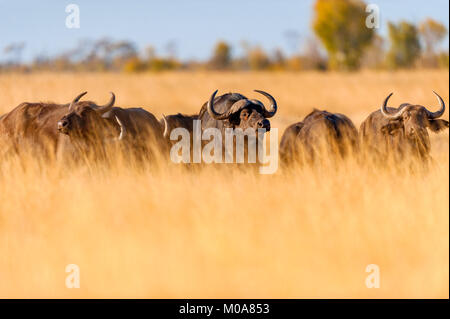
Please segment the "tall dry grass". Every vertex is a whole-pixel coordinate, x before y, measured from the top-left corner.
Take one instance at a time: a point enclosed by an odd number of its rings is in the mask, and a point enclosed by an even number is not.
[[[136,169],[118,160],[112,167],[78,165],[69,169],[60,163],[45,163],[31,156],[3,159],[0,168],[0,297],[130,297],[205,298],[216,297],[257,298],[400,297],[449,298],[449,136],[447,131],[438,135],[431,134],[434,163],[428,171],[364,167],[351,159],[336,166],[304,167],[267,176],[239,169],[207,167],[191,171],[172,165]],[[279,100],[279,112],[271,123],[282,132],[286,126],[301,119],[315,107],[347,114],[358,125],[392,91],[396,92],[391,103],[412,102],[436,108],[437,104],[431,90],[437,90],[448,104],[448,72],[417,72],[340,74],[336,73],[166,73],[157,75],[63,74],[0,75],[0,113],[4,113],[23,101],[45,101],[66,102],[83,90],[89,90],[89,97],[100,103],[108,98],[107,92],[114,91],[120,106],[143,106],[158,116],[178,112],[195,113],[214,90],[239,92],[254,97],[253,88],[270,91]],[[81,289],[66,289],[66,264],[78,264],[81,272]],[[368,289],[365,284],[367,264],[376,264],[380,267],[381,285],[380,289]]]

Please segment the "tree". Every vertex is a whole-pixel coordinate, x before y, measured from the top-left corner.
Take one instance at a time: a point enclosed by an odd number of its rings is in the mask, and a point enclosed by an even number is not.
[[[123,68],[122,70],[128,73],[130,73],[144,71],[146,67],[146,64],[142,61],[141,61],[137,56],[129,58],[127,61],[124,62]]]
[[[147,60],[151,60],[155,58],[156,56],[156,49],[151,45],[150,45],[145,48],[145,55]]]
[[[437,48],[440,42],[444,39],[447,34],[447,30],[444,25],[430,18],[428,18],[419,24],[419,32],[422,38],[422,42],[425,46],[424,54],[421,59],[421,65],[424,67],[436,67],[443,66],[442,59],[443,55],[438,52]]]
[[[22,53],[25,47],[25,43],[21,42],[22,43],[13,43],[5,47],[4,46],[3,52],[6,54],[11,56],[12,58],[9,63],[13,65],[18,65],[21,63],[21,59]]]
[[[366,49],[361,61],[361,67],[365,68],[374,69],[381,69],[384,65],[386,52],[385,49],[385,39],[376,34],[370,46]]]
[[[374,33],[374,29],[366,27],[365,23],[366,19],[365,3],[359,0],[317,0],[314,7],[315,15],[313,22],[313,28],[316,34],[321,41],[328,53],[330,68],[339,69],[353,70],[358,68],[361,57],[366,46],[371,43]]]
[[[250,69],[255,70],[263,70],[268,68],[270,64],[270,61],[268,56],[264,51],[262,48],[257,46],[253,48],[248,51],[247,56],[248,62]]]
[[[438,55],[438,66],[444,68],[449,68],[449,53],[447,52],[443,52]]]
[[[231,64],[231,48],[227,43],[223,41],[219,41],[216,45],[214,49],[213,55],[211,59],[209,65],[210,63],[211,68],[221,70],[229,68]]]
[[[436,54],[436,46],[444,39],[447,34],[447,30],[444,25],[430,18],[428,18],[419,24],[419,31],[425,45],[425,49],[426,53],[431,54]]]
[[[285,68],[286,58],[283,52],[280,48],[276,48],[273,53],[272,55],[271,62],[271,69],[276,70],[281,70]]]
[[[389,22],[388,25],[388,31],[390,43],[390,47],[387,56],[387,65],[392,68],[403,68],[412,67],[419,56],[420,56],[421,50],[417,27],[405,21],[402,21],[397,24]]]
[[[312,37],[308,37],[305,42],[302,50],[300,58],[301,62],[301,68],[304,70],[312,69],[321,70],[326,70],[327,64],[327,60],[323,55],[321,51],[320,44],[317,39],[318,38]]]
[[[112,61],[111,62],[111,66],[116,70],[120,70],[126,63],[130,61],[134,61],[138,60],[137,56],[138,56],[137,50],[134,44],[128,41],[119,41],[112,44],[110,48],[110,52]]]

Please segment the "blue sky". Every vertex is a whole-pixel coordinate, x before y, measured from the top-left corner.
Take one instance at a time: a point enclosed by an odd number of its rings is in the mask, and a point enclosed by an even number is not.
[[[27,1],[20,0],[0,1],[0,59],[4,59],[3,48],[13,42],[26,42],[23,59],[28,60],[39,54],[47,54],[52,55],[74,47],[80,39],[107,37],[117,40],[125,39],[133,41],[140,50],[150,44],[155,47],[158,53],[165,54],[167,43],[175,41],[177,56],[183,59],[203,59],[209,56],[212,48],[218,39],[226,40],[236,47],[235,53],[239,54],[240,43],[244,40],[269,50],[279,47],[291,54],[294,47],[286,34],[296,33],[303,39],[311,34],[311,27],[313,0],[232,0],[222,1],[206,0],[128,1],[80,0],[65,1],[57,0]],[[386,35],[386,22],[404,19],[413,22],[421,21],[426,17],[431,17],[449,26],[449,0],[375,0],[366,2],[376,4],[380,7],[382,27],[379,31],[382,35]],[[80,9],[80,29],[66,29],[65,24],[66,15],[65,6],[71,3],[77,4]],[[448,47],[448,37],[443,46]]]

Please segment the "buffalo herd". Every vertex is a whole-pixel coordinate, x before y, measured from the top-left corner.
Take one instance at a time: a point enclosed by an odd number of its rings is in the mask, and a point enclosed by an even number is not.
[[[115,96],[112,92],[109,101],[102,105],[81,99],[88,93],[84,91],[67,104],[45,103],[22,103],[8,113],[0,116],[0,139],[2,151],[10,151],[19,153],[28,146],[48,154],[75,154],[97,151],[107,145],[116,145],[133,154],[159,154],[166,157],[176,140],[171,139],[171,131],[176,128],[183,128],[192,135],[195,121],[200,121],[199,130],[203,131],[209,128],[214,128],[223,133],[227,128],[264,132],[271,130],[270,118],[276,115],[278,106],[274,97],[267,92],[254,90],[268,100],[269,104],[265,104],[259,100],[248,98],[238,93],[227,93],[217,97],[217,89],[202,106],[198,114],[185,115],[180,113],[164,116],[158,121],[154,115],[142,108],[124,108],[115,106]],[[342,114],[315,109],[300,122],[288,126],[282,136],[279,146],[279,158],[283,166],[289,166],[293,163],[309,163],[324,159],[339,159],[351,154],[365,154],[381,162],[390,156],[400,161],[410,156],[425,161],[430,158],[430,140],[427,129],[437,133],[449,127],[449,122],[439,118],[445,113],[445,104],[442,98],[434,91],[440,105],[438,111],[431,111],[420,105],[405,103],[396,108],[387,106],[392,93],[388,95],[379,109],[370,114],[361,124],[359,131],[348,117]]]

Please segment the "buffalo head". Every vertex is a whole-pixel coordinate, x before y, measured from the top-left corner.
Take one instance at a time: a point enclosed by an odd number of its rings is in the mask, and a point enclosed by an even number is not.
[[[211,96],[208,102],[207,107],[208,114],[214,119],[226,121],[227,126],[235,128],[240,128],[243,130],[250,128],[254,129],[255,131],[260,128],[269,131],[270,129],[270,121],[267,119],[274,116],[277,111],[277,104],[275,99],[268,93],[258,90],[255,91],[267,97],[271,103],[271,107],[268,111],[263,103],[258,100],[252,99],[243,99],[236,101],[225,113],[218,113],[214,108],[214,100],[217,93],[217,89]]]
[[[106,105],[99,106],[91,102],[78,102],[87,92],[83,92],[72,101],[69,106],[68,113],[59,120],[57,124],[58,131],[63,134],[69,135],[72,138],[79,138],[84,139],[104,136],[104,133],[110,128],[110,124],[102,115],[111,110],[115,101],[115,95],[111,92],[111,99]],[[123,139],[125,133],[125,129],[119,119],[115,117],[117,123],[115,123],[120,129],[119,137],[115,139]]]
[[[419,105],[403,104],[399,110],[394,113],[392,113],[388,110],[387,103],[389,99],[393,94],[388,95],[381,108],[381,112],[388,121],[388,123],[382,127],[382,132],[393,136],[400,135],[407,139],[414,148],[418,149],[421,153],[429,151],[430,143],[427,128],[435,132],[441,131],[449,127],[449,122],[439,118],[445,113],[445,104],[442,98],[437,93],[433,91],[439,101],[440,109],[433,113],[423,106]]]

